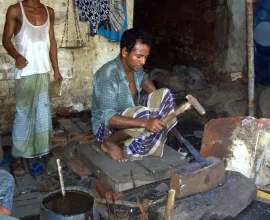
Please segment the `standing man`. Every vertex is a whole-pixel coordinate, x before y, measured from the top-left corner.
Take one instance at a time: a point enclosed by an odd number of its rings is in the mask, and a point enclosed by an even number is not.
[[[162,156],[165,142],[167,138],[167,133],[176,123],[176,118],[165,124],[161,119],[174,111],[174,98],[172,93],[167,89],[161,89],[157,90],[142,68],[145,63],[150,52],[151,42],[148,35],[143,31],[136,29],[129,29],[124,32],[120,44],[120,53],[118,57],[102,66],[97,72],[94,77],[92,108],[92,120],[93,130],[97,139],[101,144],[102,149],[110,155],[115,160],[119,162],[123,162],[129,159],[138,159],[148,155]],[[143,88],[149,94],[141,99],[140,93]],[[124,152],[120,147],[120,143],[124,141]]]
[[[54,71],[54,78],[60,85],[62,78],[58,68],[57,47],[53,28],[55,17],[53,9],[45,6],[38,0],[25,0],[9,7],[6,16],[6,20],[3,37],[3,45],[11,57],[14,58],[16,67],[15,72],[16,113],[13,128],[12,138],[13,142],[12,149],[12,154],[16,159],[12,161],[11,166],[15,174],[24,174],[21,157],[28,158],[39,157],[49,152],[49,138],[52,134],[52,127],[49,96],[48,92],[50,81],[49,73],[51,69],[49,60],[50,60]],[[14,35],[16,47],[13,45],[11,40]]]

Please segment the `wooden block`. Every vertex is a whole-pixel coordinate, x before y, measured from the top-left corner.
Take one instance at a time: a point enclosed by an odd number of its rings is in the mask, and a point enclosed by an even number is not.
[[[182,165],[182,164],[187,162],[189,160],[188,159],[181,156],[180,154],[170,147],[166,145],[162,157],[150,156],[147,157],[140,161],[136,161],[151,172],[155,173],[164,171],[164,170],[169,168],[171,170]]]
[[[21,218],[28,216],[38,215],[40,211],[40,206],[42,199],[47,193],[35,192],[31,192],[33,193],[27,193],[18,197],[14,198],[12,212],[12,216],[20,219]]]
[[[58,120],[58,121],[60,125],[64,130],[70,134],[80,134],[84,132],[74,123],[69,119],[60,119],[62,120]]]
[[[164,157],[167,154],[166,158],[154,157],[152,156],[146,157],[141,161],[130,161],[122,163],[117,162],[112,159],[106,154],[100,153],[96,150],[100,148],[97,143],[93,143],[89,144],[79,145],[77,148],[80,155],[85,157],[89,162],[89,168],[102,182],[109,189],[113,189],[116,193],[131,189],[133,188],[131,177],[131,170],[133,171],[133,175],[135,182],[136,186],[140,186],[156,182],[170,178],[172,170],[176,167],[180,167],[189,162],[187,159],[181,159],[180,155],[170,147],[165,147]],[[169,157],[173,155],[173,154],[178,155],[175,157]]]

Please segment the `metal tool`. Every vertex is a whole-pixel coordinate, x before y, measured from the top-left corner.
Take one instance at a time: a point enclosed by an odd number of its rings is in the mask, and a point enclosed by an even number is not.
[[[200,154],[194,147],[191,143],[184,138],[176,128],[173,128],[172,130],[172,134],[176,137],[179,142],[184,144],[188,150],[192,155],[196,161],[200,163],[205,162],[209,162],[204,158],[200,155]]]
[[[60,163],[60,159],[58,159],[56,160],[57,164],[59,177],[61,189],[62,195],[64,197],[66,195],[65,190],[63,177],[62,172],[62,168]]]
[[[180,198],[191,195],[211,190],[216,187],[224,181],[225,177],[225,168],[223,160],[218,158],[203,158],[197,150],[193,147],[191,143],[184,138],[182,136],[176,128],[171,129],[173,135],[177,138],[179,142],[184,144],[188,150],[193,156],[196,162],[189,163],[179,169],[175,170],[172,174],[170,184],[170,188],[176,190],[175,198]],[[188,102],[184,104],[186,110],[192,106],[201,114],[205,114],[205,111],[198,101],[193,96],[189,95],[185,98],[187,98]],[[176,110],[176,114],[180,114],[183,110]]]

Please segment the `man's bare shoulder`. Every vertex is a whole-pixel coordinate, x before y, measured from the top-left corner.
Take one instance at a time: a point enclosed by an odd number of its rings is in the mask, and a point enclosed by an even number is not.
[[[20,3],[15,3],[17,4],[12,5],[11,4],[8,8],[9,11],[20,11],[21,10],[20,5]]]
[[[9,6],[7,12],[7,14],[15,16],[19,15],[21,12],[20,3],[15,3],[17,4],[11,5]]]
[[[53,8],[49,7],[48,5],[47,8],[50,14],[53,14],[54,12]]]
[[[19,15],[21,14],[20,4],[19,3],[15,3],[17,4],[11,5],[9,6],[7,12],[8,19],[9,18],[14,18],[14,19]]]
[[[54,11],[53,8],[52,8],[48,6],[46,6],[48,10],[50,17],[51,21],[54,21],[55,17]]]

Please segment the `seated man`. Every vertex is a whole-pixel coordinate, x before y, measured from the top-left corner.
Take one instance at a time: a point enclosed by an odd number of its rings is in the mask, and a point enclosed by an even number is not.
[[[129,159],[139,159],[143,156],[151,155],[162,156],[163,152],[164,144],[166,140],[168,131],[176,124],[176,118],[165,124],[161,119],[174,111],[174,97],[168,89],[161,89],[157,90],[148,76],[142,69],[146,61],[150,51],[151,43],[149,37],[145,32],[135,29],[129,29],[124,32],[120,44],[120,53],[118,57],[102,66],[94,76],[93,89],[92,112],[92,124],[94,133],[97,139],[101,144],[102,149],[110,155],[115,160],[119,162],[123,162]],[[149,93],[147,96],[141,98],[140,93],[142,89]],[[122,151],[119,144],[124,140],[124,151]]]
[[[10,217],[12,206],[13,200],[14,182],[13,176],[4,170],[2,169],[0,169],[0,219],[7,220],[14,220],[17,218]]]

